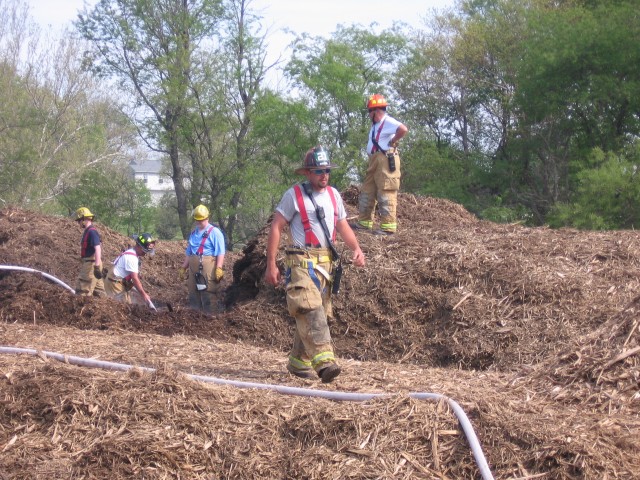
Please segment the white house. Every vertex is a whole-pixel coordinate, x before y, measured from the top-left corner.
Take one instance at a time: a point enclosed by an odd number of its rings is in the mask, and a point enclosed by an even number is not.
[[[161,173],[163,170],[161,160],[148,160],[137,162],[133,159],[130,164],[134,179],[143,181],[145,185],[151,194],[152,202],[156,205],[165,193],[174,191],[174,187],[172,179],[168,176]]]

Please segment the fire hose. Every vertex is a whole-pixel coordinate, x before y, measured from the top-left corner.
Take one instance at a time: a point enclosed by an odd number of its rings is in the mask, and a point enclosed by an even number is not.
[[[353,401],[358,402],[370,400],[376,398],[389,398],[394,394],[372,393],[359,393],[335,391],[329,391],[270,384],[253,383],[199,375],[185,374],[187,378],[201,382],[232,386],[240,388],[248,388],[272,390],[282,394],[321,398],[337,401]],[[442,394],[423,392],[409,392],[408,397],[423,400],[445,401],[450,407],[457,418],[466,437],[483,480],[490,480],[494,479],[477,437],[469,419],[460,405],[452,399]],[[119,371],[127,371],[134,369],[152,373],[156,370],[148,367],[138,367],[127,364],[116,363],[81,357],[65,355],[60,353],[5,346],[0,346],[0,354],[25,354],[37,356],[42,355],[66,363],[81,366],[107,369]]]
[[[26,267],[15,266],[7,265],[0,265],[0,270],[7,270],[20,271],[39,274],[59,285],[65,288],[71,292],[75,294],[75,290],[65,283],[59,279],[51,275],[41,271],[34,269]],[[153,302],[149,299],[148,305],[151,309],[157,312],[158,311],[156,307]]]
[[[41,275],[59,285],[65,288],[71,292],[75,294],[75,290],[64,282],[53,276],[44,272],[34,269],[25,267],[6,265],[0,265],[0,270],[10,270],[28,272],[33,273],[37,273]]]

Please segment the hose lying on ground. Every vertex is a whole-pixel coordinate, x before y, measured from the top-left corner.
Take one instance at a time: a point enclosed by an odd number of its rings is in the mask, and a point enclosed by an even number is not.
[[[10,270],[28,272],[33,273],[37,273],[65,288],[71,292],[75,294],[75,290],[68,285],[62,281],[51,275],[41,271],[26,267],[15,266],[7,265],[0,265],[0,270]],[[149,301],[147,306],[156,312],[159,312],[153,301]],[[171,304],[167,302],[165,307],[171,312],[173,312],[173,308]]]
[[[188,378],[202,382],[246,388],[266,389],[275,391],[279,393],[292,395],[323,398],[338,401],[366,401],[375,398],[387,398],[397,394],[363,393],[318,390],[269,384],[264,384],[224,379],[220,378],[189,374],[185,374]],[[480,445],[479,441],[467,416],[459,404],[450,398],[440,394],[423,392],[410,392],[409,397],[421,400],[444,400],[451,407],[463,430],[470,446],[483,480],[490,480],[494,479]],[[153,368],[135,366],[61,354],[59,353],[14,347],[0,346],[0,354],[17,354],[42,355],[66,363],[82,366],[108,369],[119,371],[127,371],[135,368],[147,372],[156,372]]]
[[[41,271],[30,268],[17,266],[5,265],[0,265],[0,270],[8,270],[28,272],[33,273],[37,273],[41,275],[59,285],[65,288],[71,292],[75,294],[75,290],[65,283],[57,278],[51,275]]]

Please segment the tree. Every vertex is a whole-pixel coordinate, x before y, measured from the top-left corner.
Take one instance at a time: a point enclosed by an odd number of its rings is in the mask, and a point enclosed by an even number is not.
[[[191,79],[198,67],[194,60],[194,53],[204,41],[211,38],[217,27],[222,13],[220,0],[100,0],[90,12],[86,10],[80,15],[76,25],[83,36],[91,43],[93,48],[88,60],[96,72],[117,78],[122,86],[134,92],[136,105],[138,109],[134,120],[142,138],[152,150],[167,155],[170,159],[182,234],[185,238],[189,234],[191,221],[188,210],[188,199],[186,194],[185,171],[180,153],[180,145],[183,140],[186,118],[194,104],[194,99],[189,94]]]
[[[637,2],[602,2],[584,2],[592,5],[588,7],[575,6],[563,8],[531,10],[528,16],[530,34],[525,41],[519,72],[518,100],[531,122],[543,121],[550,116],[557,117],[574,132],[574,145],[587,151],[595,147],[605,150],[617,149],[625,144],[629,135],[634,136],[640,132],[640,47],[637,41],[640,31],[640,25],[636,20]]]
[[[555,204],[548,218],[550,225],[558,227],[568,225],[585,229],[600,229],[637,228],[640,224],[640,173],[637,168],[640,163],[640,143],[636,142],[619,153],[605,152],[600,149],[594,149],[588,157],[589,168],[582,169],[576,176],[577,187],[570,202],[559,202]]]
[[[554,204],[570,202],[580,185],[581,170],[591,168],[589,159],[594,148],[607,152],[620,152],[628,142],[640,133],[640,48],[637,41],[640,30],[636,17],[636,2],[568,2],[561,7],[540,6],[527,12],[528,34],[523,36],[521,60],[518,65],[516,101],[521,114],[519,137],[514,154],[520,161],[517,167],[523,186],[521,200],[528,203],[541,223]]]
[[[314,133],[318,143],[322,143],[330,150],[335,161],[343,166],[345,172],[362,170],[364,162],[363,149],[370,124],[366,112],[366,97],[373,93],[389,93],[387,83],[396,61],[401,55],[405,41],[404,36],[390,29],[379,31],[375,24],[366,29],[356,26],[347,27],[339,26],[330,39],[303,35],[296,40],[292,58],[285,70],[306,102],[315,120]]]
[[[498,166],[511,161],[509,149],[518,120],[518,112],[514,105],[516,63],[524,22],[521,17],[525,7],[522,3],[507,0],[461,1],[458,11],[435,16],[425,30],[418,32],[412,37],[406,58],[402,61],[392,84],[402,102],[406,123],[412,127],[404,148],[405,171],[402,188],[444,197],[462,203],[471,210],[479,214],[494,205],[497,198],[508,198],[512,185],[507,176],[496,175]],[[415,171],[426,172],[422,186],[411,177]],[[430,142],[435,148],[427,148]]]
[[[246,202],[247,195],[260,181],[260,170],[253,160],[260,147],[250,139],[255,107],[262,94],[262,85],[266,74],[272,66],[265,63],[266,53],[265,36],[261,29],[259,18],[250,10],[251,0],[228,0],[225,4],[225,13],[219,29],[218,40],[221,50],[201,56],[203,68],[198,76],[193,75],[192,92],[197,102],[197,106],[189,117],[187,147],[192,164],[193,177],[191,198],[193,202],[205,201],[211,205],[212,215],[224,230],[229,247],[233,248],[241,212],[250,208]]]
[[[5,28],[0,29],[0,187],[3,203],[14,203],[47,211],[57,211],[58,196],[67,188],[75,184],[84,170],[122,158],[123,152],[130,144],[131,132],[127,119],[120,115],[118,105],[111,99],[82,67],[82,44],[67,34],[57,38],[46,38],[32,26],[26,12],[19,10],[15,2],[0,10],[0,22]]]
[[[122,164],[85,170],[78,184],[64,193],[59,201],[66,207],[68,212],[74,212],[79,206],[87,206],[100,220],[104,224],[113,229],[129,235],[150,230],[153,222],[153,209],[151,205],[151,194],[142,181],[137,181],[132,178],[126,165]]]

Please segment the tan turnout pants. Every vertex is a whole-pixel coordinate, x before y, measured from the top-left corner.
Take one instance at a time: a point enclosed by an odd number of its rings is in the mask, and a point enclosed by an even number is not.
[[[301,371],[313,369],[318,372],[328,364],[335,362],[335,358],[327,318],[332,318],[331,289],[331,274],[332,270],[331,255],[329,249],[300,249],[292,247],[286,249],[286,286],[288,311],[296,319],[296,328],[292,347],[289,357],[290,366],[297,370]]]
[[[75,290],[77,295],[86,296],[95,296],[102,297],[106,295],[103,279],[99,279],[95,278],[93,271],[95,256],[90,256],[92,257],[80,258],[80,270],[76,282]]]
[[[190,308],[202,311],[206,313],[216,313],[219,309],[217,302],[220,289],[220,283],[216,283],[214,274],[217,257],[211,256],[202,256],[202,274],[207,280],[207,290],[197,290],[195,274],[199,272],[200,258],[198,255],[191,255],[189,259],[188,290],[188,299]]]
[[[147,305],[143,297],[135,287],[127,288],[122,278],[115,276],[113,272],[113,265],[109,265],[105,270],[107,270],[107,274],[104,283],[107,296],[113,298],[118,301],[128,304]]]
[[[381,230],[395,233],[397,229],[397,219],[396,215],[397,203],[397,193],[400,187],[401,165],[399,154],[395,152],[396,171],[389,172],[389,160],[383,152],[377,152],[369,156],[369,164],[359,197],[359,213],[358,222],[365,227],[372,228],[376,205],[378,206],[380,217],[380,226]]]

